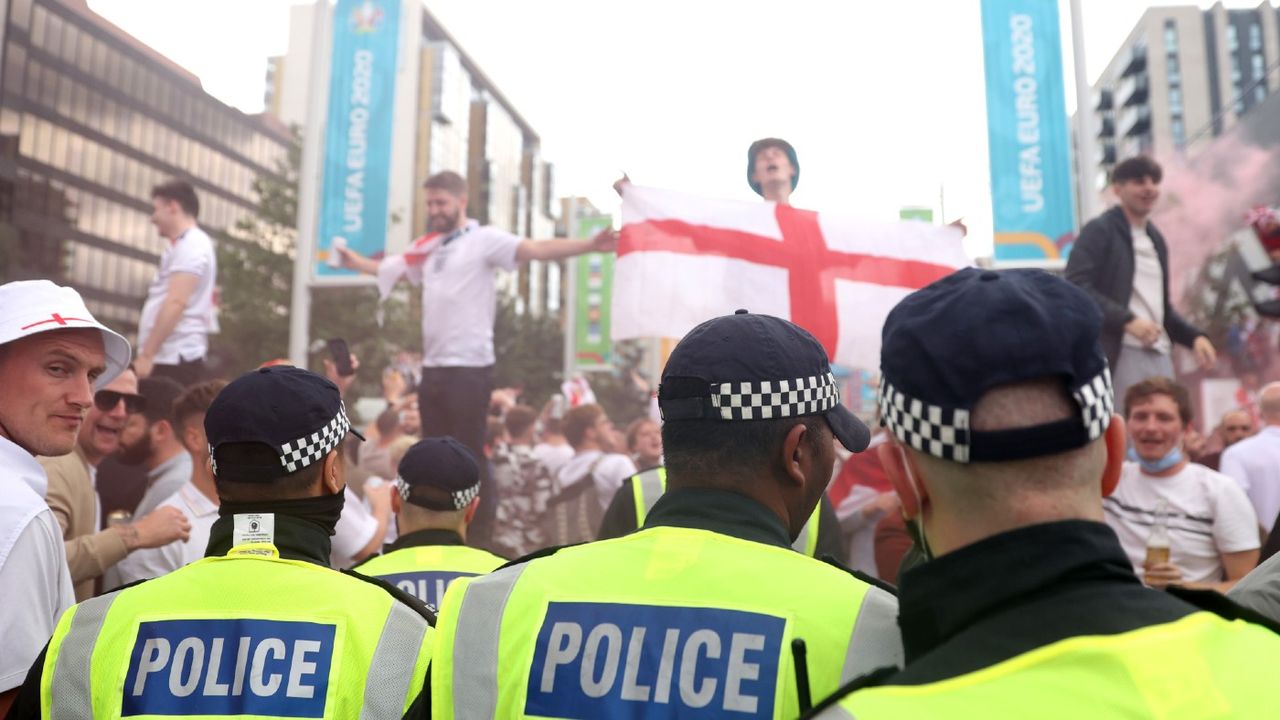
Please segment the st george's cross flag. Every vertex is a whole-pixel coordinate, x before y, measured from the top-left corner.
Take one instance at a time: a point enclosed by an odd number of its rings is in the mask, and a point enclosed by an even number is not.
[[[654,188],[628,185],[623,192],[623,220],[615,268],[612,311],[612,333],[615,340],[642,337],[681,337],[699,323],[741,309],[788,319],[813,333],[835,363],[856,368],[878,368],[882,326],[890,310],[907,294],[970,264],[963,250],[961,230],[918,222],[888,222],[865,220],[771,203],[710,199]]]

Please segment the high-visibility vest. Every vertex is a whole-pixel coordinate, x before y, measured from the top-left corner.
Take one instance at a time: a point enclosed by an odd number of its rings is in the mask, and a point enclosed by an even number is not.
[[[1077,718],[1160,718],[1164,720],[1274,717],[1280,704],[1280,690],[1270,658],[1280,657],[1280,637],[1261,627],[1199,611],[1176,621],[1115,635],[1075,637],[1048,645],[978,671],[924,685],[873,687],[856,691],[817,715],[821,720],[944,717],[949,719],[1034,717],[1040,720],[1065,720]]]
[[[632,477],[632,489],[635,501],[637,527],[643,527],[646,517],[666,489],[666,468],[661,466],[641,472]],[[814,510],[798,537],[792,543],[793,549],[811,557],[816,557],[821,505],[820,503]]]
[[[76,604],[62,616],[47,650],[40,693],[43,718],[199,717],[276,718],[400,718],[424,688],[433,633],[426,618],[375,584],[306,562],[282,559],[273,544],[255,543],[235,546],[226,556],[205,558],[162,577]]]
[[[448,589],[439,614],[432,670],[433,718],[464,718],[731,717],[792,718],[800,713],[792,640],[803,639],[807,653],[807,677],[814,698],[832,693],[842,682],[880,667],[902,663],[896,597],[835,567],[788,550],[698,529],[653,526],[619,538],[570,547],[480,577],[459,579]]]
[[[505,564],[505,559],[483,550],[462,545],[431,545],[407,547],[372,558],[352,569],[362,574],[381,578],[434,607],[438,607],[447,586],[460,577],[470,577],[486,574]]]

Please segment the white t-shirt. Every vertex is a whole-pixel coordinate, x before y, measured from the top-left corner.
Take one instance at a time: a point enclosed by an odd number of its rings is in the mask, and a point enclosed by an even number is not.
[[[1171,562],[1182,570],[1185,582],[1216,582],[1225,579],[1221,555],[1260,548],[1260,541],[1255,513],[1245,493],[1234,480],[1205,466],[1190,463],[1176,475],[1161,478],[1145,475],[1137,463],[1125,462],[1117,490],[1103,501],[1106,520],[1116,533],[1137,573],[1141,575],[1146,556],[1146,544],[1151,531],[1159,498],[1164,498],[1168,505]]]
[[[1129,309],[1136,316],[1150,321],[1162,329],[1161,337],[1151,349],[1164,353],[1170,352],[1171,346],[1167,334],[1163,332],[1164,310],[1164,280],[1163,273],[1153,241],[1144,229],[1131,228],[1134,253],[1134,277]],[[1124,342],[1130,346],[1143,347],[1142,343],[1132,335],[1124,333]]]
[[[47,488],[47,476],[34,457],[8,439],[0,437],[0,643],[0,693],[21,686],[31,665],[51,636],[62,613],[75,602],[61,529],[43,498]]]
[[[213,245],[209,236],[197,226],[193,226],[165,249],[142,310],[139,326],[138,347],[144,346],[155,325],[161,307],[167,295],[170,281],[174,273],[188,273],[198,277],[197,287],[177,325],[160,347],[154,359],[158,364],[175,365],[184,360],[193,360],[205,358],[208,348],[207,334],[217,330],[214,312],[214,291],[216,283],[217,263]]]
[[[348,484],[344,490],[345,499],[343,508],[331,541],[331,567],[338,569],[348,568],[355,564],[357,555],[373,538],[377,530],[378,522],[359,495]]]
[[[1268,533],[1272,530],[1280,510],[1280,426],[1266,426],[1256,435],[1245,439],[1226,449],[1221,456],[1220,467],[1221,472],[1233,478],[1245,491],[1253,505],[1259,522]]]
[[[174,507],[181,511],[191,525],[189,538],[185,541],[175,541],[161,547],[136,550],[115,566],[121,584],[159,577],[205,557],[211,528],[218,516],[218,505],[205,496],[195,485],[188,481],[181,489],[160,503],[157,507]]]
[[[572,447],[566,444],[562,445],[555,445],[540,443],[533,447],[533,454],[547,469],[551,477],[557,477],[560,469],[575,455]]]
[[[513,270],[517,267],[516,254],[521,238],[506,231],[470,220],[462,230],[436,239],[424,247],[425,261],[405,265],[404,274],[411,282],[422,285],[423,367],[486,367],[494,364],[493,332],[496,310],[495,269]],[[404,256],[384,258],[383,263],[404,263]]]
[[[590,475],[595,483],[599,500],[606,508],[627,478],[639,472],[631,459],[625,455],[613,453],[605,454],[598,450],[591,450],[574,455],[560,470],[557,476],[558,490],[562,491],[584,479],[598,458],[600,460]]]

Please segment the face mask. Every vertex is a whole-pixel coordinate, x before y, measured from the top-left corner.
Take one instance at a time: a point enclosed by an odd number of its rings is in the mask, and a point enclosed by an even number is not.
[[[1134,448],[1129,448],[1127,458],[1131,461],[1137,462],[1147,474],[1158,474],[1171,468],[1183,461],[1184,457],[1181,447],[1174,446],[1164,457],[1154,461],[1144,459],[1139,456]]]
[[[923,528],[922,507],[915,519],[904,519],[906,527],[925,562],[932,560],[934,556]],[[903,448],[899,447],[898,450],[902,457],[903,467],[912,486],[912,491],[916,496],[918,506],[920,497],[918,489],[919,484],[914,475]]]

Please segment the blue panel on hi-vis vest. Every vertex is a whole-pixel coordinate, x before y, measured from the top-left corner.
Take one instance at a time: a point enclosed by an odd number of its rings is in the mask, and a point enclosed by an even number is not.
[[[604,717],[653,718],[772,717],[785,619],[773,616],[736,610],[606,603],[553,602],[549,605],[537,639],[526,698],[525,715],[584,719]]]
[[[175,620],[140,623],[123,689],[123,716],[150,715],[259,715],[283,717],[318,718],[324,715],[335,636],[335,625],[307,622],[230,619],[222,620]]]
[[[475,577],[477,573],[433,571],[412,572],[391,574],[378,576],[382,580],[390,583],[437,609],[449,585],[455,580],[461,577]]]

